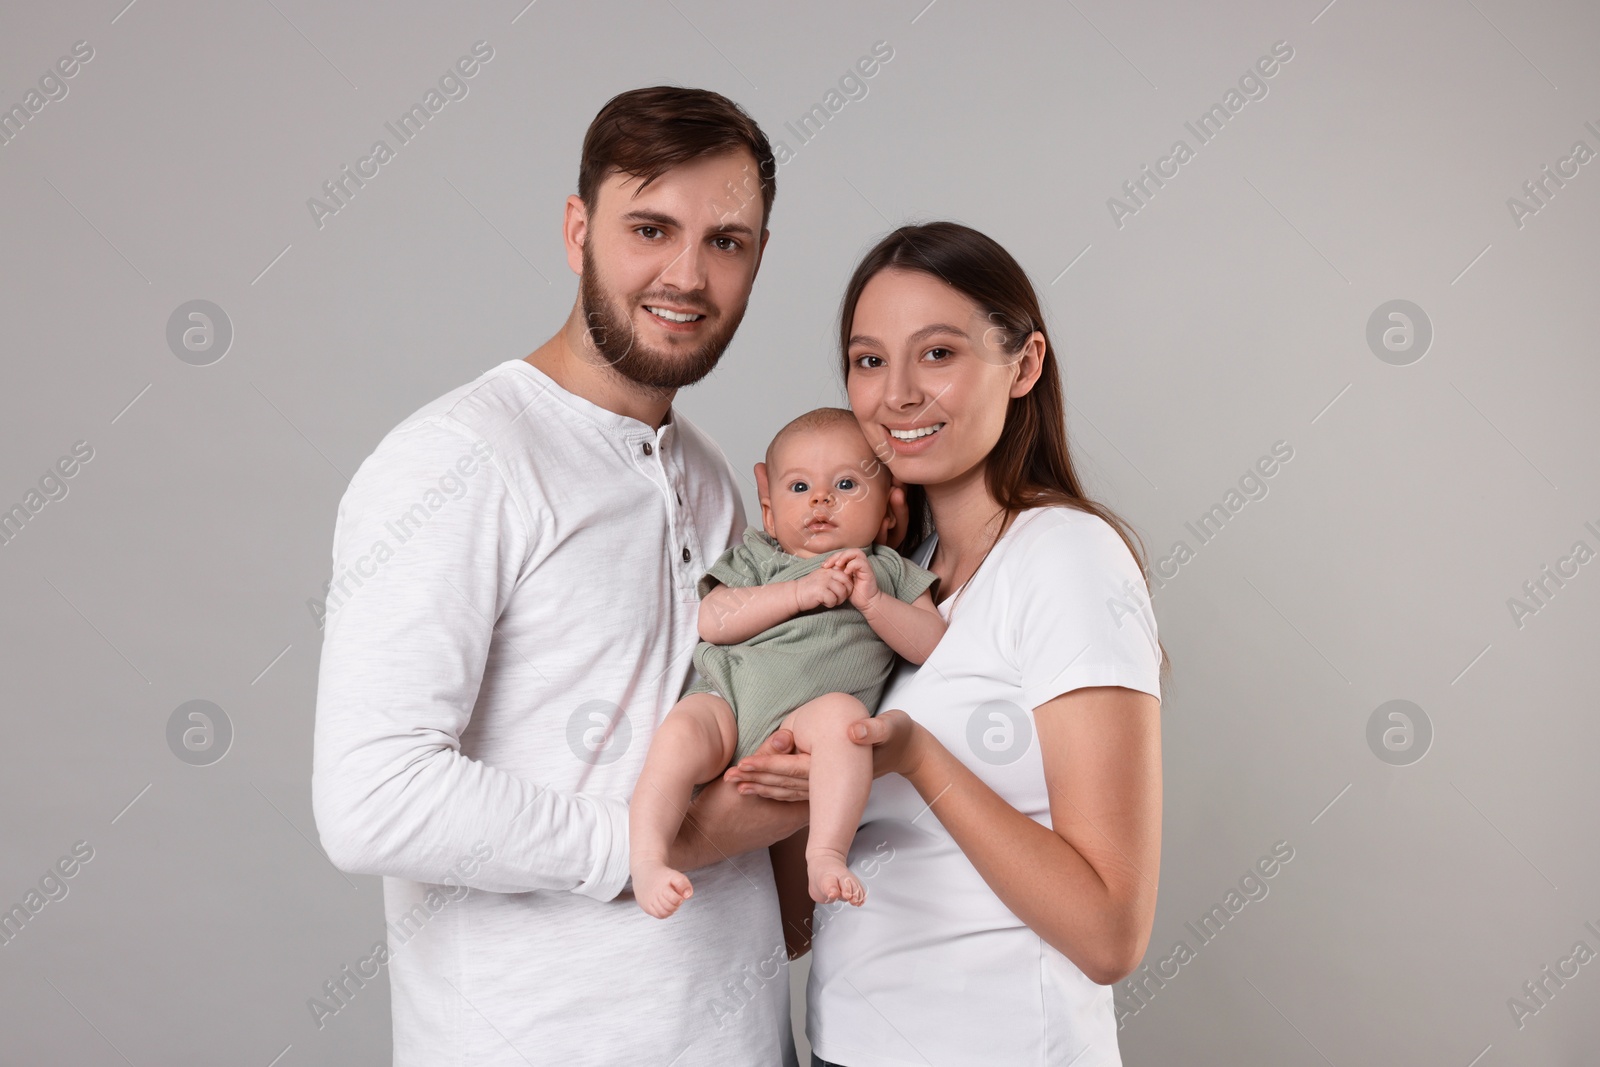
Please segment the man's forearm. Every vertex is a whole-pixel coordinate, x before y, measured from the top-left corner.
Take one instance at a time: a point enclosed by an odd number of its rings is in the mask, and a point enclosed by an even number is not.
[[[784,840],[809,822],[808,802],[772,800],[752,795],[740,795],[734,785],[719,777],[707,785],[692,803],[669,854],[668,863],[678,869],[687,872]]]

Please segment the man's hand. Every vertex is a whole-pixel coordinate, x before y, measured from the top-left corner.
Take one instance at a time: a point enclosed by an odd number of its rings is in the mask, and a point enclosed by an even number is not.
[[[780,728],[759,749],[723,774],[728,781],[737,783],[741,793],[782,800],[803,800],[808,798],[809,754],[794,752],[792,731]],[[873,778],[889,773],[911,774],[921,763],[925,730],[903,711],[895,709],[882,712],[852,727],[851,739],[857,743],[873,746]]]
[[[804,801],[808,799],[809,755],[795,752],[793,733],[787,729],[779,729],[769,736],[755,752],[724,772],[724,778],[735,785],[742,795],[754,794],[771,799],[790,801]]]

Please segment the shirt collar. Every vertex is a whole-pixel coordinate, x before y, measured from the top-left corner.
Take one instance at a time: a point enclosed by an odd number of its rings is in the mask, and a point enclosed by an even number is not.
[[[670,447],[676,434],[676,415],[674,407],[670,405],[659,428],[653,428],[638,419],[612,411],[566,389],[538,367],[522,358],[516,358],[505,362],[518,365],[522,373],[553,398],[611,435],[630,441],[655,440],[662,449]]]

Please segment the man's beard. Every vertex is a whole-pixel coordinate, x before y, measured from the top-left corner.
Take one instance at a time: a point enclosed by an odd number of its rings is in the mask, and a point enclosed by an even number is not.
[[[728,317],[720,330],[708,322],[706,329],[714,330],[697,348],[687,352],[675,352],[650,347],[637,336],[633,324],[631,307],[608,301],[608,294],[598,274],[589,246],[586,242],[582,250],[583,272],[580,278],[580,299],[589,338],[612,368],[634,382],[654,389],[673,390],[696,383],[710,373],[721,357],[742,319],[744,307]],[[662,300],[714,319],[711,307],[698,296],[690,300],[677,296]]]

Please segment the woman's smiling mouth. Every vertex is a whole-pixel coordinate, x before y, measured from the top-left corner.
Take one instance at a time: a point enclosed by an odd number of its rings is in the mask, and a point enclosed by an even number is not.
[[[898,454],[915,454],[931,446],[931,442],[948,423],[939,422],[913,428],[901,429],[886,426],[884,427],[890,439],[892,449]]]

